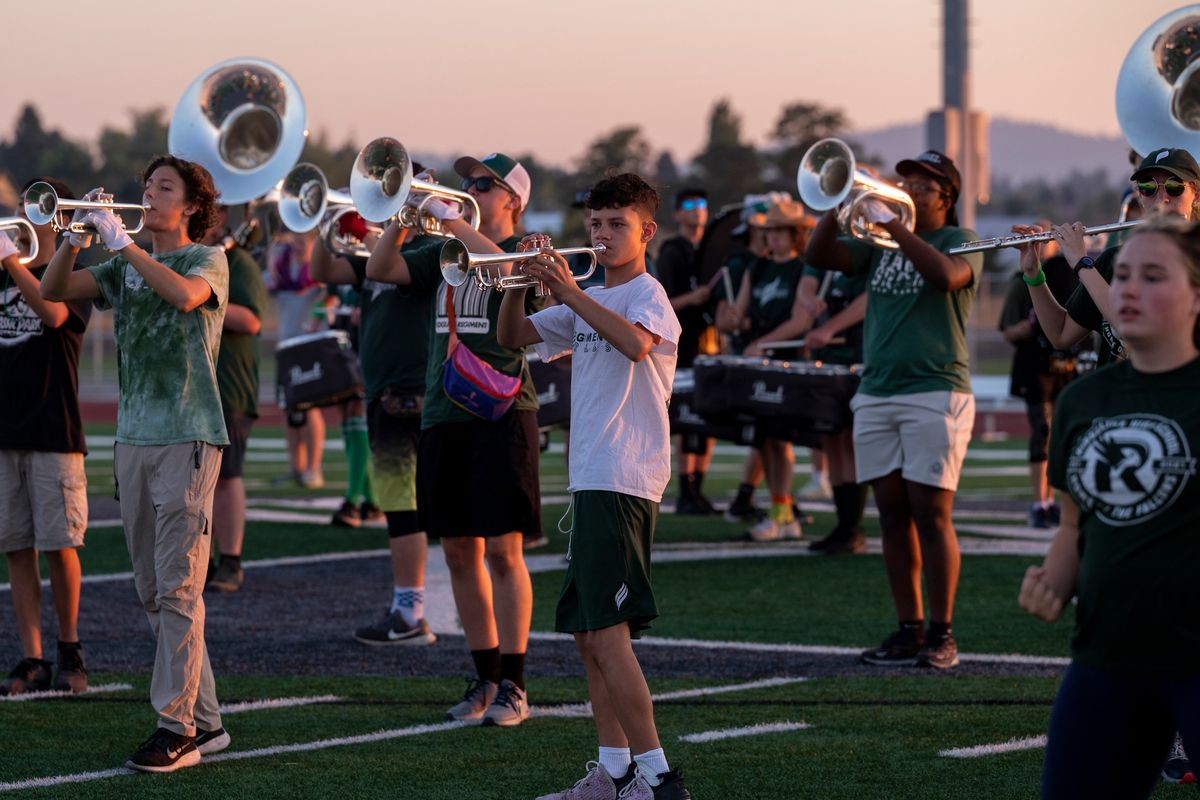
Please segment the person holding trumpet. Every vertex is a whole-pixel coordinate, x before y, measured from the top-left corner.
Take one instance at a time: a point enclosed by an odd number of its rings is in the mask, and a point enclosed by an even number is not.
[[[6,555],[13,607],[24,657],[0,684],[0,696],[51,690],[81,692],[88,687],[88,677],[77,629],[81,573],[77,548],[83,546],[88,516],[84,460],[86,444],[78,403],[78,365],[83,336],[90,317],[90,304],[82,301],[56,302],[42,299],[38,283],[54,253],[56,233],[52,224],[22,226],[31,260],[26,264],[0,220],[0,309],[0,373],[7,379],[0,395],[0,547]],[[57,672],[52,674],[54,662],[43,657],[41,629],[39,551],[47,558],[58,625]],[[75,198],[66,185],[52,178],[35,178],[22,187],[22,196],[35,182],[45,182],[62,198]]]
[[[120,219],[98,202],[81,218],[116,256],[85,270],[72,271],[79,251],[90,243],[90,235],[75,232],[62,243],[42,278],[41,293],[48,301],[92,300],[99,309],[113,309],[120,378],[114,467],[122,518],[137,592],[158,642],[150,695],[158,716],[158,728],[126,761],[129,768],[152,772],[168,772],[199,763],[201,755],[227,748],[230,738],[222,727],[213,675],[205,645],[203,588],[210,555],[210,523],[222,448],[228,445],[215,367],[227,300],[228,269],[224,250],[197,244],[215,221],[217,196],[210,173],[198,164],[165,154],[154,158],[144,170],[144,226],[152,243],[149,253],[131,239]]]

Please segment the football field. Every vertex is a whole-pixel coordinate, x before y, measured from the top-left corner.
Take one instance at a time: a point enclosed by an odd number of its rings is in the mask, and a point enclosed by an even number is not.
[[[110,429],[90,425],[89,487],[95,498],[86,549],[80,629],[91,669],[91,691],[81,696],[0,700],[0,797],[263,797],[529,798],[574,784],[596,752],[584,681],[570,638],[552,632],[567,539],[557,526],[567,508],[565,464],[557,446],[542,455],[543,518],[551,545],[528,553],[536,604],[527,667],[532,718],[516,729],[469,727],[443,720],[472,671],[438,548],[431,548],[426,609],[440,641],[430,647],[366,647],[352,639],[353,629],[380,616],[391,597],[385,531],[328,526],[346,475],[340,449],[326,451],[326,488],[315,493],[273,481],[287,468],[279,429],[256,429],[246,465],[250,497],[245,586],[237,594],[208,596],[207,639],[232,746],[195,767],[165,776],[133,774],[121,764],[155,724],[147,693],[154,641],[135,597],[112,491]],[[1050,535],[1026,527],[1021,501],[1027,484],[1024,442],[975,443],[967,460],[956,516],[964,557],[954,625],[964,663],[950,672],[861,666],[857,652],[880,641],[895,625],[879,550],[877,521],[868,509],[869,554],[855,557],[811,557],[804,542],[753,544],[741,541],[742,528],[718,518],[678,517],[664,505],[656,541],[654,579],[661,617],[637,648],[653,693],[663,746],[697,798],[1029,798],[1037,795],[1049,706],[1067,656],[1070,619],[1048,626],[1020,612],[1015,597],[1025,568],[1040,561]],[[728,500],[741,474],[742,450],[721,447],[705,487],[714,501]],[[0,592],[0,668],[21,658],[6,584]],[[833,527],[830,506],[811,502],[813,539]],[[48,590],[42,604],[47,649],[53,649],[53,614]],[[1194,796],[1193,788],[1164,786],[1155,797]],[[800,450],[796,487],[806,482],[808,466]]]

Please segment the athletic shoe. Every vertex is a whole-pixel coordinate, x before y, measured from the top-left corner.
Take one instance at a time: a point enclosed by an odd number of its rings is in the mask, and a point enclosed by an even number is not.
[[[1197,782],[1197,777],[1184,750],[1182,740],[1177,733],[1171,754],[1162,770],[1162,780],[1171,783],[1189,783],[1193,784]]]
[[[196,746],[194,737],[178,734],[164,728],[158,728],[155,733],[144,742],[139,747],[126,762],[126,767],[146,772],[165,773],[199,764],[201,755]]]
[[[656,800],[691,800],[692,796],[684,784],[681,770],[676,769],[658,775],[659,785],[652,787],[652,797]]]
[[[675,513],[681,515],[705,515],[708,513],[693,494],[684,494],[679,497],[676,503],[676,508]]]
[[[1061,507],[1056,503],[1052,503],[1046,510],[1048,520],[1053,527],[1058,527],[1061,522]]]
[[[715,515],[719,513],[713,504],[706,496],[701,493],[696,493],[693,497],[694,502],[698,508],[700,513],[706,515]]]
[[[916,657],[916,665],[930,667],[936,669],[951,669],[959,664],[957,644],[952,634],[948,633],[936,639],[927,634],[927,641]]]
[[[801,525],[798,520],[794,519],[779,525],[780,539],[801,540],[803,536]]]
[[[386,521],[386,515],[384,511],[374,504],[364,501],[359,508],[359,518],[363,523],[374,522],[381,522]]]
[[[490,681],[483,681],[477,678],[470,678],[468,682],[468,687],[461,701],[447,711],[446,716],[447,721],[473,721],[480,720],[488,709],[497,693],[498,688],[496,684]]]
[[[198,728],[195,740],[196,748],[201,755],[210,755],[226,749],[231,744],[231,738],[229,734],[222,726],[212,731],[205,731]]]
[[[885,666],[913,666],[924,644],[924,631],[920,628],[901,628],[887,637],[879,647],[862,651],[860,658],[863,663]]]
[[[40,659],[23,658],[8,675],[7,679],[0,683],[0,696],[17,695],[32,692],[48,691],[51,686],[51,670],[53,662]]]
[[[58,652],[58,670],[53,683],[53,689],[57,691],[66,691],[74,693],[84,692],[88,687],[88,675],[85,664],[81,643],[64,643],[60,641],[57,646]]]
[[[306,489],[315,490],[323,488],[325,484],[325,481],[322,473],[317,471],[307,471],[299,475],[298,482],[301,487]]]
[[[771,542],[778,541],[781,537],[781,524],[770,518],[765,518],[755,525],[746,531],[746,538],[751,541],[758,542]]]
[[[857,529],[848,535],[844,535],[829,542],[821,552],[826,555],[858,555],[866,553],[867,549],[864,531]]]
[[[622,797],[626,800],[653,800],[653,794],[648,785],[636,776],[636,766],[632,764],[624,777],[615,780],[602,765],[592,760],[586,763],[587,774],[570,789],[540,796],[536,800],[618,800]],[[640,786],[633,789],[626,788],[635,782]]]
[[[495,695],[482,718],[482,726],[492,726],[509,727],[518,725],[528,717],[529,713],[526,692],[507,679],[502,679]]]
[[[354,635],[357,641],[370,645],[429,645],[436,642],[436,637],[425,620],[418,620],[415,625],[408,625],[399,609],[389,612],[375,624],[358,628]]]
[[[724,514],[724,518],[727,522],[736,523],[756,523],[762,520],[765,516],[765,512],[758,508],[751,501],[741,502],[734,501],[727,509]]]
[[[212,591],[227,593],[237,592],[244,583],[244,571],[241,565],[227,560],[222,560],[213,573],[205,588]]]
[[[334,513],[331,520],[331,525],[336,526],[354,528],[359,528],[361,525],[361,517],[359,508],[347,499],[341,505]]]
[[[1048,529],[1053,527],[1049,520],[1048,510],[1035,502],[1030,508],[1028,515],[1029,527],[1037,529]]]
[[[799,490],[798,495],[801,499],[814,500],[830,500],[833,496],[831,486],[827,477],[823,474],[813,473],[810,478],[807,484]]]

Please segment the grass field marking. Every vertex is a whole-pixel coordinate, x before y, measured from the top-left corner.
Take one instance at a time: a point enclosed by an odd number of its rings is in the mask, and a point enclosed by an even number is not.
[[[89,782],[124,775],[131,775],[135,773],[131,770],[126,768],[115,768],[106,770],[30,779],[6,783],[0,783],[0,793],[45,788],[67,784]]]
[[[1037,736],[1010,740],[1006,742],[961,748],[956,748],[939,751],[938,755],[942,757],[965,759],[983,757],[1005,753],[1044,748],[1047,742],[1047,735]]]
[[[250,701],[220,706],[219,711],[222,715],[235,714],[263,710],[304,706],[325,703],[341,702],[344,698],[334,695],[318,695],[320,696],[290,697]]]
[[[790,685],[807,681],[807,677],[778,677],[735,684],[723,684],[654,694],[650,697],[654,702],[684,699]],[[590,702],[585,703],[553,706],[530,706],[531,717],[580,718],[593,716]]]
[[[781,722],[777,723],[764,723],[743,727],[708,731],[680,736],[679,741],[690,743],[703,743],[725,739],[810,729],[811,725],[803,722]]]
[[[635,641],[635,647],[652,646],[757,652],[791,653],[808,655],[857,656],[863,651],[861,647],[806,645],[786,643],[770,643],[691,639],[682,638],[645,637]],[[1069,657],[1054,657],[1017,654],[981,654],[959,653],[960,661],[981,663],[1012,664],[1035,666],[1066,666],[1071,662]],[[530,632],[530,639],[548,641],[573,641],[572,635],[553,632]]]
[[[25,693],[16,695],[0,696],[0,702],[20,702],[62,697],[73,697],[79,695],[108,693],[121,691],[132,690],[133,686],[127,683],[116,683],[91,686],[82,693],[75,693],[68,690],[51,690]]]

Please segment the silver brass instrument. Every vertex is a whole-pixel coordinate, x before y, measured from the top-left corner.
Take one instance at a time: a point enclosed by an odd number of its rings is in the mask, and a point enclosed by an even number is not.
[[[51,224],[56,231],[85,235],[96,234],[93,226],[80,222],[70,222],[64,225],[60,220],[60,214],[77,210],[100,211],[110,211],[116,213],[127,233],[132,235],[142,231],[148,206],[141,204],[117,203],[106,200],[72,200],[60,199],[51,185],[40,181],[31,185],[23,195],[24,215],[35,225]],[[126,218],[126,214],[137,214],[136,222]]]
[[[425,235],[452,238],[452,234],[446,232],[437,218],[424,209],[433,200],[449,201],[462,207],[463,220],[477,231],[480,223],[480,212],[477,202],[469,193],[448,188],[440,184],[414,179],[411,160],[403,144],[394,138],[380,137],[368,143],[358,154],[350,176],[350,194],[361,215],[370,222],[383,223],[395,217],[402,227],[412,228]]]
[[[353,206],[340,205],[326,214],[319,227],[321,238],[328,250],[336,255],[343,256],[355,256],[363,258],[370,258],[371,252],[362,241],[351,235],[339,232],[339,224],[343,216],[357,212]],[[377,236],[382,235],[383,231],[381,227],[367,224],[368,232]]]
[[[474,272],[475,284],[482,289],[494,289],[501,292],[508,289],[534,287],[538,296],[544,296],[549,293],[544,284],[535,277],[521,274],[504,276],[492,273],[486,268],[511,263],[518,264],[531,260],[540,254],[540,250],[512,253],[488,254],[477,254],[468,252],[466,245],[459,239],[450,239],[442,245],[439,258],[441,271],[446,284],[456,287],[465,284]],[[555,250],[559,255],[566,256],[587,253],[590,257],[590,265],[584,273],[572,275],[576,281],[584,281],[593,274],[598,263],[598,256],[606,251],[604,244],[591,247],[575,247]]]
[[[1050,241],[1053,237],[1053,231],[1045,231],[1040,233],[1026,234],[1016,234],[969,242],[950,248],[945,252],[949,255],[960,255]],[[1128,229],[1138,225],[1143,221],[1139,219],[1118,222],[1085,228],[1083,232],[1084,236],[1100,235]]]
[[[896,214],[901,224],[911,231],[915,228],[915,207],[910,196],[901,189],[858,169],[853,152],[845,142],[835,138],[827,138],[817,142],[806,151],[797,173],[798,192],[804,203],[816,211],[824,211],[838,207],[837,217],[839,229],[845,234],[883,248],[894,249],[899,246],[885,230],[867,221],[862,211],[862,204],[869,199],[881,200]]]
[[[199,163],[211,173],[223,204],[234,205],[248,202],[270,191],[298,161],[307,136],[305,102],[294,80],[277,65],[263,59],[247,58],[223,61],[204,71],[184,92],[171,119],[168,137],[169,151],[176,156]]]
[[[322,221],[331,206],[354,208],[354,201],[347,193],[330,189],[326,177],[320,168],[310,163],[303,162],[294,166],[287,174],[278,188],[277,210],[285,227],[294,232],[304,232],[315,229]]]
[[[0,217],[0,232],[10,230],[24,233],[29,242],[26,255],[18,258],[19,264],[26,265],[34,261],[38,257],[39,247],[36,231],[30,221],[22,217],[15,216],[11,217]]]
[[[1140,154],[1147,154],[1161,148],[1183,148],[1194,154],[1200,151],[1200,5],[1193,4],[1173,11],[1160,18],[1139,36],[1126,56],[1118,76],[1116,91],[1116,109],[1120,127],[1131,147]]]

